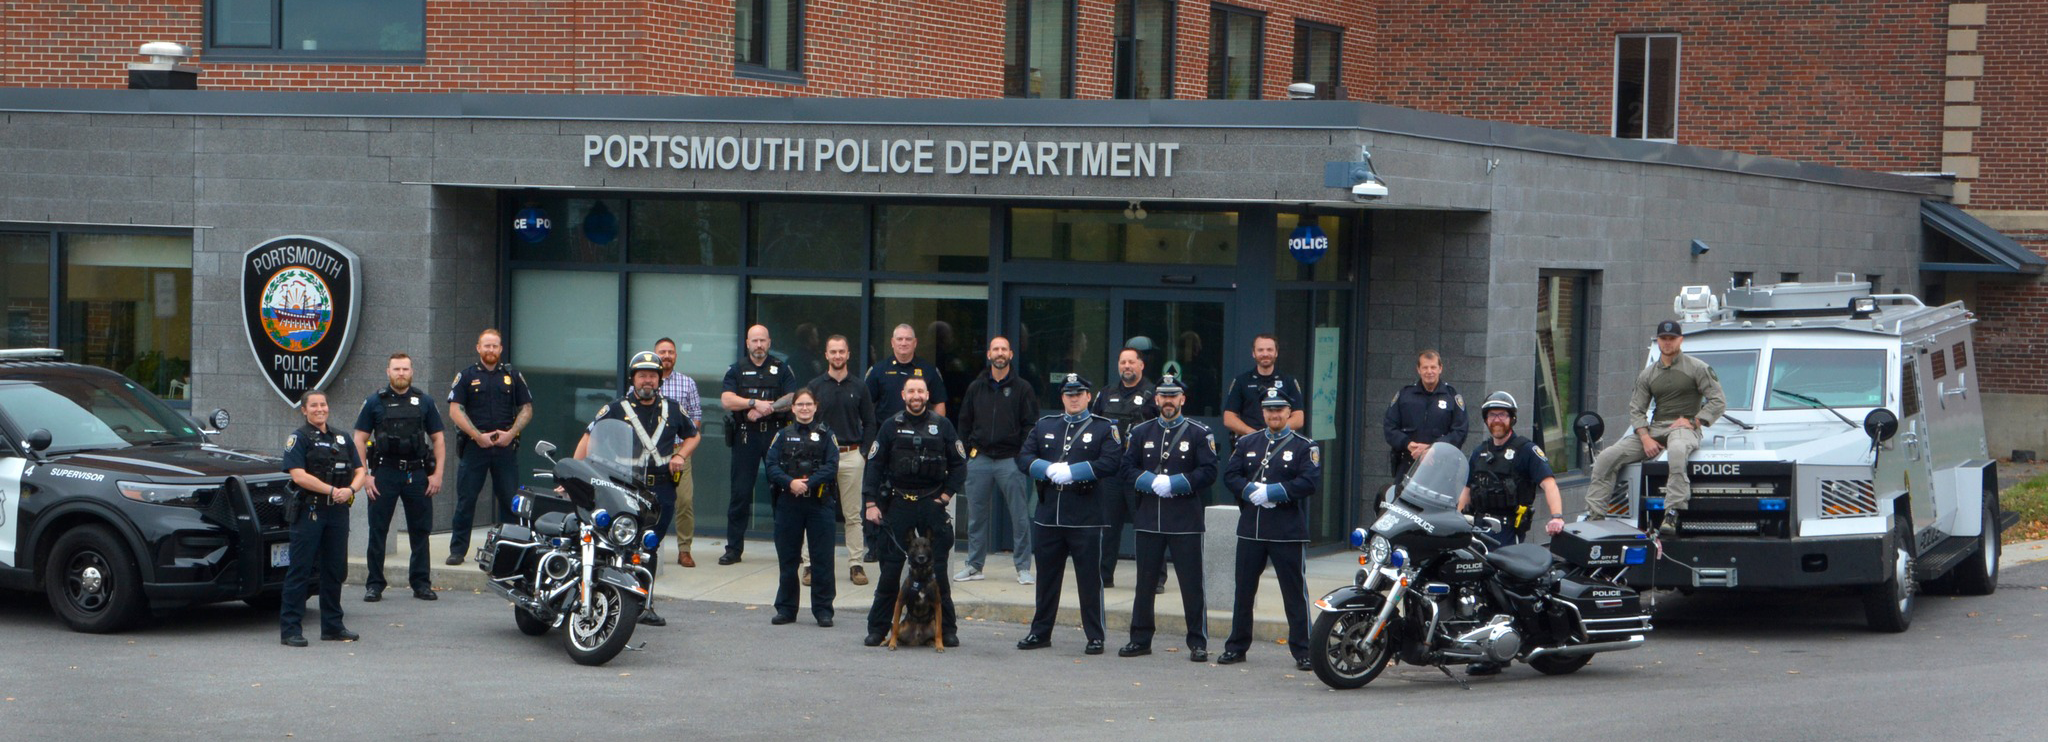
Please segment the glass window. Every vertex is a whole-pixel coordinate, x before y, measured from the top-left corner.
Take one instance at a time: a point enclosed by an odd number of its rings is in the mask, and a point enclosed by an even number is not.
[[[522,471],[546,463],[531,452],[531,441],[546,440],[571,451],[601,406],[619,398],[624,361],[619,348],[619,274],[611,272],[513,270],[510,281],[511,326],[504,357],[521,371],[531,390],[534,416],[526,433],[529,442],[520,452]]]
[[[735,60],[737,64],[784,72],[797,72],[801,70],[802,25],[803,5],[801,0],[735,0]]]
[[[1589,408],[1585,405],[1589,371],[1590,300],[1596,275],[1592,272],[1540,272],[1536,322],[1537,339],[1535,400],[1524,407],[1534,412],[1521,414],[1519,421],[1530,426],[1534,441],[1545,448],[1556,471],[1566,471],[1582,467],[1580,447],[1570,426],[1577,415]]]
[[[1277,369],[1302,381],[1306,398],[1304,435],[1325,442],[1340,439],[1349,422],[1345,411],[1353,404],[1344,393],[1342,380],[1352,372],[1350,363],[1354,350],[1349,324],[1352,291],[1346,290],[1282,290],[1275,293],[1276,341],[1280,350]],[[1320,498],[1322,502],[1311,502],[1310,525],[1314,539],[1334,538],[1351,527],[1355,514],[1372,512],[1363,500],[1370,495],[1362,492],[1354,495]],[[1322,447],[1322,471],[1326,493],[1331,483],[1345,482],[1354,462],[1348,461],[1354,447],[1331,443]]]
[[[175,400],[190,399],[192,331],[192,239],[187,236],[145,235],[64,235],[64,302],[58,341],[68,360],[104,367],[123,374],[161,398]]]
[[[1335,99],[1341,79],[1341,28],[1306,22],[1298,22],[1295,28],[1293,68],[1293,81],[1314,83],[1316,99]]]
[[[630,233],[632,237],[628,249],[628,262],[636,264],[706,266],[739,266],[743,240],[743,209],[740,203],[725,201],[667,200],[636,200],[631,203]]]
[[[50,251],[51,237],[45,233],[0,233],[0,305],[5,311],[5,348],[49,347],[51,343]]]
[[[768,327],[771,339],[771,354],[787,361],[800,383],[809,381],[825,371],[824,340],[834,334],[845,335],[857,346],[861,337],[862,295],[861,284],[853,281],[812,281],[769,279],[757,279],[752,282],[750,300],[752,323]],[[743,347],[736,341],[728,350],[726,364],[736,360]]]
[[[1335,215],[1317,215],[1305,221],[1301,214],[1278,214],[1276,234],[1275,276],[1278,281],[1348,281],[1352,279],[1353,261],[1347,248],[1346,218]],[[1290,251],[1288,242],[1293,232],[1306,224],[1312,224],[1320,228],[1329,241],[1328,249],[1314,264],[1302,264]]]
[[[989,268],[990,209],[983,207],[884,205],[877,207],[875,225],[875,268],[888,271],[918,272],[983,273]]]
[[[1224,5],[1214,5],[1211,12],[1210,44],[1207,97],[1211,99],[1260,99],[1262,95],[1260,80],[1262,76],[1263,13]]]
[[[211,0],[208,5],[210,37],[209,46],[218,49],[247,49],[307,56],[380,56],[419,57],[424,51],[425,0],[357,0],[341,3],[324,0]]]
[[[1073,65],[1073,0],[1008,0],[1006,11],[1005,76],[1005,96],[1029,98],[1072,98],[1071,72]]]
[[[1114,23],[1115,33],[1115,97],[1121,99],[1172,99],[1173,92],[1174,3],[1169,0],[1120,0],[1116,6]]]
[[[1623,36],[1617,39],[1616,58],[1614,133],[1615,137],[1675,141],[1675,133],[1679,83],[1678,74],[1679,37],[1675,35]]]
[[[183,416],[146,394],[134,382],[71,374],[40,377],[35,385],[22,384],[0,387],[0,411],[24,428],[49,430],[53,438],[49,453],[143,445],[163,441],[200,442],[200,434]]]
[[[677,369],[697,380],[701,393],[708,380],[715,401],[717,388],[742,341],[740,278],[735,276],[638,273],[628,275],[627,346],[630,350],[652,350],[657,339],[668,337],[677,344]]]
[[[512,238],[511,260],[586,263],[616,263],[620,258],[627,201],[620,199],[548,198],[534,201],[524,205],[542,209],[552,222],[552,227],[543,239],[531,242],[517,235]]]
[[[1878,349],[1861,350],[1779,349],[1772,353],[1766,409],[1773,410],[1831,407],[1875,407],[1883,404],[1886,352]],[[1940,359],[1942,354],[1933,354],[1931,358]]]
[[[753,264],[759,267],[813,271],[857,271],[866,265],[866,207],[858,204],[840,204],[765,202],[755,208]]]
[[[1202,337],[1220,338],[1224,330],[1224,305],[1220,302],[1205,301],[1128,299],[1123,302],[1123,346],[1138,348],[1145,365],[1144,376],[1156,382],[1163,373],[1179,374],[1187,390],[1184,412],[1191,417],[1220,418],[1220,403],[1225,393],[1222,373],[1222,355],[1212,350],[1205,351]],[[1111,384],[1107,376],[1100,384]]]
[[[1732,411],[1753,409],[1758,365],[1758,351],[1709,351],[1689,353],[1712,367],[1722,387],[1727,409]]]
[[[918,343],[917,355],[933,363],[938,369],[947,393],[946,410],[949,416],[957,419],[967,385],[979,374],[985,364],[989,316],[987,287],[982,285],[899,283],[878,283],[874,285],[872,320],[870,324],[871,358],[877,361],[892,357],[889,340],[898,325],[907,324],[917,331]]]
[[[1112,364],[1108,346],[1110,303],[1107,298],[1054,296],[1021,296],[1019,300],[1018,330],[1011,335],[1016,366],[1020,376],[1033,384],[1041,410],[1051,411],[1061,408],[1061,395],[1048,390],[1058,389],[1054,383],[1068,373],[1080,373],[1099,385]]]
[[[1011,211],[1011,249],[1013,258],[1072,261],[1219,265],[1236,265],[1238,248],[1238,214],[1234,212],[1147,212],[1142,219],[1122,212],[1100,210],[1016,208]]]

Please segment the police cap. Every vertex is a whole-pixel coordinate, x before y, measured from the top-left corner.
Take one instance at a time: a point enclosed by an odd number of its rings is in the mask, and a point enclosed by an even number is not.
[[[1673,336],[1683,337],[1683,333],[1679,323],[1672,320],[1666,320],[1661,322],[1657,325],[1656,332],[1656,337]]]
[[[1075,373],[1069,373],[1064,376],[1064,381],[1061,387],[1061,394],[1077,394],[1091,391],[1092,387],[1086,379]]]
[[[1278,388],[1268,388],[1266,392],[1265,396],[1261,404],[1262,408],[1284,408],[1292,406],[1291,402],[1282,394]]]
[[[1174,374],[1164,374],[1154,389],[1157,394],[1171,396],[1180,395],[1185,392],[1180,377]]]

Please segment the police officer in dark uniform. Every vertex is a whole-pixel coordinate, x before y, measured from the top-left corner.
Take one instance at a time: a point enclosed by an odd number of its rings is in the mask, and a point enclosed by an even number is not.
[[[1441,358],[1434,350],[1424,350],[1418,356],[1417,372],[1418,381],[1401,389],[1389,404],[1383,419],[1383,432],[1390,449],[1390,470],[1397,483],[1410,467],[1433,443],[1441,441],[1462,449],[1467,436],[1467,422],[1462,397],[1452,385],[1441,381]]]
[[[1288,421],[1288,429],[1300,430],[1305,424],[1305,394],[1299,380],[1277,370],[1277,341],[1272,335],[1262,334],[1255,337],[1253,348],[1254,368],[1239,375],[1234,379],[1226,394],[1223,411],[1223,423],[1232,434],[1240,437],[1259,432],[1263,418],[1262,405],[1269,391],[1276,391],[1288,401],[1293,412]]]
[[[891,332],[891,357],[878,362],[863,376],[875,405],[877,418],[884,419],[903,410],[901,390],[908,379],[920,378],[925,380],[932,408],[941,418],[947,415],[948,390],[940,371],[934,364],[915,355],[918,343],[914,328],[907,324],[900,324]]]
[[[301,626],[308,594],[317,578],[323,641],[355,641],[361,637],[344,626],[340,589],[345,576],[350,506],[365,477],[365,469],[349,436],[328,426],[329,407],[326,393],[315,390],[304,393],[300,406],[307,423],[289,436],[280,469],[290,475],[294,490],[287,504],[287,520],[290,529],[289,560],[280,609],[281,644],[294,647],[307,647]]]
[[[1154,385],[1144,378],[1145,365],[1139,349],[1126,347],[1119,354],[1118,365],[1119,383],[1103,389],[1090,405],[1091,413],[1110,419],[1117,427],[1121,438],[1128,441],[1133,425],[1158,417],[1159,411],[1154,398]],[[1131,523],[1135,503],[1133,490],[1124,476],[1102,479],[1098,486],[1098,496],[1102,503],[1106,528],[1101,557],[1102,585],[1106,587],[1114,587],[1114,571],[1119,558],[1123,526]],[[1155,585],[1140,582],[1137,587],[1158,589]]]
[[[1266,430],[1240,439],[1222,475],[1226,486],[1237,496],[1240,513],[1235,571],[1236,588],[1231,631],[1217,664],[1241,663],[1252,641],[1252,614],[1259,580],[1269,561],[1276,573],[1289,626],[1288,645],[1300,670],[1310,670],[1308,626],[1309,599],[1305,579],[1305,550],[1308,540],[1308,499],[1316,493],[1321,478],[1319,445],[1288,429],[1292,405],[1278,389],[1270,389],[1263,404]]]
[[[1035,613],[1026,637],[1016,645],[1022,651],[1050,646],[1066,562],[1072,558],[1086,643],[1085,654],[1102,654],[1105,637],[1100,563],[1104,526],[1098,481],[1115,477],[1122,461],[1121,435],[1111,420],[1089,413],[1090,384],[1079,375],[1069,373],[1061,386],[1063,414],[1044,416],[1025,437],[1016,464],[1038,482],[1040,502],[1033,516],[1034,555],[1037,580]]]
[[[493,523],[513,522],[510,505],[517,483],[517,449],[519,436],[532,417],[532,395],[522,375],[508,363],[501,363],[502,341],[498,330],[486,329],[479,335],[476,348],[480,361],[456,374],[449,393],[449,422],[464,435],[458,442],[459,465],[456,508],[451,520],[449,565],[461,564],[467,555],[476,502],[488,473],[493,491]]]
[[[416,599],[438,600],[431,587],[428,538],[432,525],[432,497],[442,489],[441,465],[444,460],[444,426],[433,400],[412,385],[413,367],[408,354],[392,353],[387,362],[387,388],[367,397],[354,425],[354,443],[359,456],[370,464],[369,541],[366,551],[367,573],[364,602],[378,602],[386,586],[383,570],[388,530],[397,507],[403,504],[410,551],[408,582]]]
[[[746,355],[730,367],[722,382],[721,404],[727,412],[726,443],[732,448],[726,546],[718,564],[729,565],[741,561],[747,531],[751,525],[756,481],[774,436],[788,421],[786,411],[800,383],[788,365],[770,355],[770,335],[766,326],[754,325],[747,330]]]
[[[651,530],[658,535],[667,533],[675,512],[677,497],[675,474],[686,466],[689,453],[686,441],[699,435],[697,428],[679,402],[659,394],[662,373],[660,358],[651,350],[635,353],[628,362],[632,390],[626,397],[602,407],[590,425],[607,419],[624,421],[632,427],[644,457],[640,467],[647,472],[644,484],[654,495],[661,514]],[[666,621],[655,612],[653,603],[649,600],[638,623],[653,626],[666,626]],[[575,458],[583,458],[588,454],[589,436],[588,429],[576,447]],[[661,562],[656,545],[655,556],[647,566],[651,576],[657,573]]]
[[[1507,392],[1499,391],[1489,396],[1479,409],[1490,436],[1479,444],[1470,459],[1471,476],[1460,497],[1460,509],[1478,516],[1493,516],[1502,522],[1501,530],[1490,533],[1504,545],[1524,542],[1533,518],[1534,496],[1539,489],[1544,493],[1549,514],[1546,531],[1553,535],[1563,529],[1561,497],[1545,452],[1531,440],[1513,432],[1518,412],[1516,400]]]
[[[829,564],[835,547],[833,536],[837,497],[838,443],[832,429],[817,418],[818,396],[810,388],[798,390],[792,400],[793,421],[777,433],[767,455],[766,471],[774,497],[774,539],[781,571],[772,624],[781,625],[794,622],[799,604],[799,571],[805,542],[822,563]],[[836,586],[834,570],[829,567],[814,571],[810,582],[814,617],[820,627],[832,627]]]
[[[958,647],[957,617],[947,577],[945,558],[953,550],[953,525],[947,514],[947,504],[965,487],[966,461],[964,446],[950,422],[929,407],[930,393],[924,378],[915,376],[904,383],[901,392],[904,409],[887,419],[870,445],[863,480],[863,519],[879,525],[880,574],[870,612],[864,646],[879,646],[887,637],[907,555],[904,550],[914,529],[928,533],[937,562],[933,568],[942,604],[943,646]]]
[[[1201,495],[1218,477],[1216,446],[1211,429],[1183,415],[1184,390],[1178,376],[1165,375],[1156,388],[1157,418],[1136,425],[1127,437],[1121,475],[1138,496],[1134,525],[1136,532],[1137,589],[1130,626],[1130,640],[1117,654],[1124,658],[1150,654],[1155,627],[1154,614],[1155,591],[1144,589],[1148,585],[1164,583],[1166,559],[1170,553],[1178,579],[1187,628],[1186,640],[1192,662],[1208,661],[1202,546],[1206,524]]]

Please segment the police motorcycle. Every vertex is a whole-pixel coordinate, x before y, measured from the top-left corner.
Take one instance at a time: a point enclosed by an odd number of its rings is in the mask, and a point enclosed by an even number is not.
[[[649,595],[652,579],[650,552],[659,544],[660,534],[642,527],[655,522],[659,511],[645,484],[648,473],[637,436],[627,422],[605,419],[592,425],[586,459],[554,458],[555,445],[543,440],[535,450],[553,464],[551,477],[568,501],[524,489],[512,503],[518,522],[491,529],[477,555],[478,566],[489,575],[489,587],[514,604],[514,620],[521,632],[534,637],[560,627],[565,649],[573,660],[582,665],[604,665],[627,647]]]
[[[1504,665],[1518,658],[1546,675],[1568,675],[1586,665],[1594,654],[1640,647],[1651,627],[1635,591],[1615,581],[1623,568],[1647,560],[1651,544],[1643,534],[1611,520],[1574,523],[1552,539],[1551,548],[1526,543],[1503,547],[1456,510],[1458,495],[1468,477],[1468,460],[1455,446],[1437,442],[1395,491],[1390,487],[1384,511],[1369,528],[1355,529],[1350,542],[1363,551],[1354,584],[1333,591],[1313,603],[1321,612],[1311,631],[1310,659],[1317,677],[1332,688],[1355,689],[1374,681],[1391,662],[1436,667],[1465,686],[1446,666],[1485,663]],[[1498,530],[1498,520],[1483,517],[1480,524]]]

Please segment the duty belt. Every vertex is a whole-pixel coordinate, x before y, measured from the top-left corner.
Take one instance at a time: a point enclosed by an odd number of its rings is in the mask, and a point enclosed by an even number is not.
[[[428,460],[418,460],[416,461],[383,461],[378,464],[379,468],[386,468],[404,472],[432,469],[432,462]]]
[[[897,498],[901,499],[908,502],[916,502],[928,498],[936,498],[940,493],[936,487],[927,492],[922,492],[891,487],[891,490]]]

